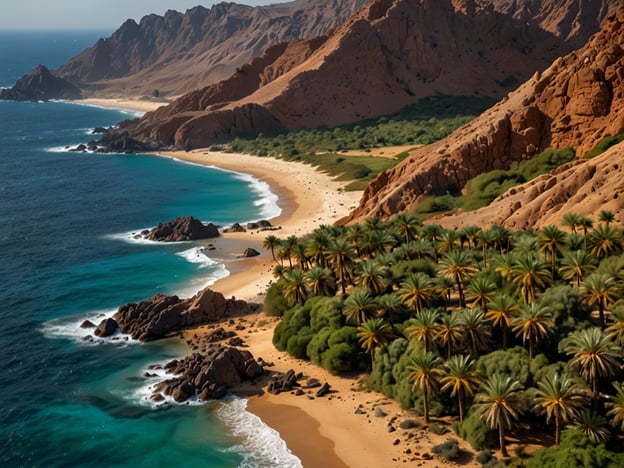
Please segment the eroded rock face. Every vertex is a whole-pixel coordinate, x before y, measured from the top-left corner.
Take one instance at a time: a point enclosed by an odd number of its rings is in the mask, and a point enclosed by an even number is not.
[[[53,99],[79,99],[81,94],[77,87],[70,82],[54,75],[43,65],[40,65],[32,71],[18,80],[12,88],[8,89],[0,90],[0,100],[29,101],[47,101]]]
[[[196,395],[202,400],[218,399],[224,396],[228,389],[243,382],[254,378],[262,374],[263,370],[249,351],[239,349],[231,347],[213,346],[208,351],[206,355],[195,353],[180,360],[174,360],[168,363],[164,367],[168,372],[177,376],[155,386],[155,393],[161,393],[172,396],[176,402],[182,402]]]
[[[196,218],[190,217],[179,217],[174,220],[164,224],[160,224],[151,230],[147,236],[148,240],[167,242],[189,241],[203,239],[218,237],[220,233],[214,224],[210,223],[206,225]]]
[[[272,130],[330,127],[392,113],[424,97],[438,94],[479,95],[501,98],[517,83],[526,80],[534,70],[543,70],[556,57],[568,52],[571,48],[563,40],[540,28],[495,11],[491,6],[475,2],[388,0],[374,0],[340,26],[326,35],[310,40],[279,44],[266,50],[264,54],[238,69],[227,79],[181,97],[171,104],[147,114],[139,121],[120,127],[137,140],[186,149],[204,146],[238,135],[255,134]]]
[[[230,316],[242,314],[255,310],[256,306],[240,300],[226,299],[222,294],[206,288],[191,298],[181,299],[177,296],[167,296],[160,294],[139,303],[131,303],[121,306],[114,316],[122,333],[130,334],[133,338],[143,341],[148,341],[164,337],[176,331],[190,327],[218,321]]]
[[[596,34],[584,48],[556,60],[544,73],[537,73],[528,81],[478,118],[459,129],[443,140],[412,152],[408,158],[391,170],[381,174],[368,185],[358,208],[343,223],[355,222],[371,216],[389,217],[398,212],[407,210],[427,195],[445,192],[448,188],[463,189],[467,181],[481,173],[495,169],[508,169],[512,164],[529,158],[547,148],[573,147],[580,157],[607,136],[624,133],[624,7],[606,20],[600,33]]]

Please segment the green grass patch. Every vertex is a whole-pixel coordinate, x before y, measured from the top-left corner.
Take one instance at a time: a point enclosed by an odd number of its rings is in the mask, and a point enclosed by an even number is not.
[[[506,170],[495,170],[480,174],[469,181],[465,188],[465,195],[458,195],[454,188],[445,188],[446,193],[436,196],[427,197],[416,206],[413,212],[420,220],[425,219],[437,214],[454,210],[459,208],[465,211],[472,211],[488,205],[495,199],[512,187],[528,181],[540,175],[545,174],[575,158],[575,152],[571,147],[557,150],[547,150],[537,155],[533,158],[522,162],[512,169]]]
[[[586,159],[590,159],[595,157],[603,153],[613,146],[620,143],[620,142],[624,141],[624,134],[620,134],[622,135],[609,136],[600,141],[594,148],[586,153],[583,157]]]

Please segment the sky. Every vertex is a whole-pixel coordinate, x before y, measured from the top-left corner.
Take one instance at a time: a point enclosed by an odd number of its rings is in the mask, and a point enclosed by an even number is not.
[[[208,7],[219,2],[210,0],[35,0],[3,0],[0,12],[0,30],[31,29],[90,29],[115,31],[128,17],[138,21],[144,16],[153,13],[161,15],[171,9],[183,12],[197,5]],[[236,0],[236,3],[251,5],[264,5],[272,3],[280,3],[286,0]]]

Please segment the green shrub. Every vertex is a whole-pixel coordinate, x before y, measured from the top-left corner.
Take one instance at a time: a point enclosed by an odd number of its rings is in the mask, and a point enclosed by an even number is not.
[[[476,456],[476,461],[482,465],[485,465],[491,461],[494,457],[492,451],[488,449],[486,449],[482,451]]]
[[[433,453],[439,455],[447,460],[451,460],[456,458],[460,455],[461,451],[458,445],[457,440],[453,439],[449,439],[449,440],[441,444],[433,446],[431,450]]]
[[[478,415],[472,412],[465,418],[463,422],[456,421],[453,425],[453,429],[457,435],[468,442],[474,450],[483,450],[489,448],[493,448],[497,446],[498,439],[498,435],[497,431],[490,428],[486,425]]]
[[[606,137],[597,144],[593,149],[589,151],[583,156],[586,160],[597,156],[603,153],[613,146],[623,141],[624,141],[624,133],[619,135]]]
[[[283,282],[278,282],[271,284],[266,293],[263,308],[265,314],[269,316],[283,316],[284,314],[290,307],[283,295]]]
[[[445,426],[435,423],[431,423],[428,428],[429,432],[430,432],[437,435],[443,435],[449,432],[449,429]]]

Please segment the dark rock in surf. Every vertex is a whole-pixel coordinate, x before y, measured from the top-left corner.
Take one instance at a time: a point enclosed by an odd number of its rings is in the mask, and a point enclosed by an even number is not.
[[[102,320],[100,324],[95,328],[94,334],[99,337],[107,337],[112,335],[118,329],[118,325],[117,321],[112,318],[109,318]]]
[[[160,224],[151,230],[147,237],[149,240],[167,242],[188,241],[218,237],[219,233],[217,227],[211,223],[204,225],[199,219],[188,216],[186,217],[179,217],[172,221],[164,224]]]

